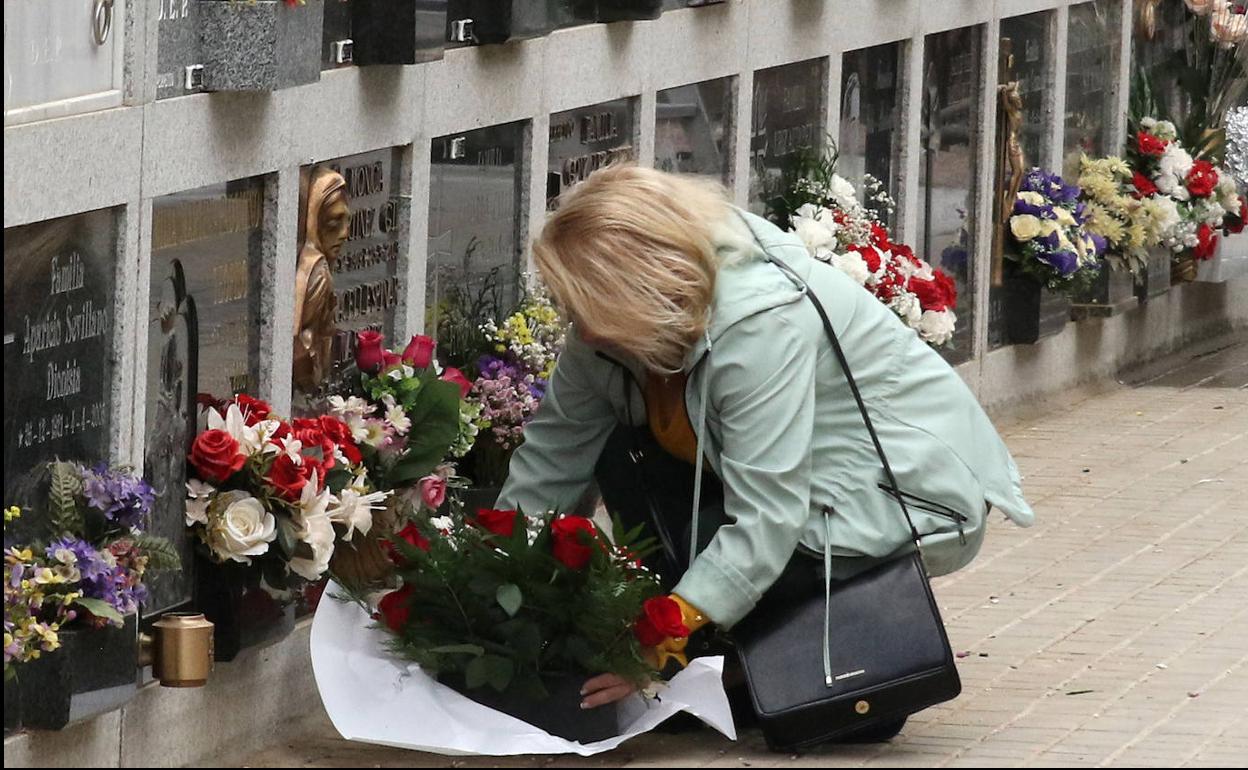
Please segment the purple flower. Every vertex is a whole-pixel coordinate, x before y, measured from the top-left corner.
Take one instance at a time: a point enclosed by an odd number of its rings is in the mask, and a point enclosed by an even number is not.
[[[1081,189],[1078,185],[1070,184],[1064,184],[1061,179],[1055,177],[1056,180],[1055,185],[1057,189],[1053,197],[1060,202],[1069,204],[1077,201],[1081,194]]]
[[[1095,253],[1099,255],[1103,254],[1107,247],[1107,240],[1099,234],[1093,233],[1089,233],[1090,238],[1095,247]]]
[[[1039,168],[1032,168],[1024,177],[1021,184],[1021,189],[1025,191],[1037,192],[1047,197],[1051,186],[1051,181],[1052,177]]]
[[[89,543],[77,538],[67,537],[50,543],[45,550],[46,556],[52,561],[76,567],[84,583],[101,578],[111,572],[114,566],[106,556]]]
[[[1045,262],[1057,270],[1062,277],[1067,277],[1074,273],[1078,268],[1078,256],[1074,252],[1064,250],[1038,255],[1040,261]]]
[[[126,473],[111,470],[103,463],[89,470],[83,469],[83,491],[90,507],[102,512],[106,518],[125,528],[131,529],[143,527],[154,501],[154,489],[144,480]]]
[[[1053,232],[1046,236],[1043,236],[1037,239],[1041,243],[1050,251],[1055,251],[1059,248],[1060,242],[1060,237],[1058,232]]]
[[[1055,217],[1050,206],[1036,205],[1021,199],[1016,199],[1014,206],[1013,213],[1017,215],[1030,215],[1042,218],[1047,218],[1051,219]]]

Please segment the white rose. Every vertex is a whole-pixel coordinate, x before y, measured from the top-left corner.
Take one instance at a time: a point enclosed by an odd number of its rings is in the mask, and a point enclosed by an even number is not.
[[[849,202],[856,202],[857,198],[855,189],[853,185],[839,175],[834,174],[829,184],[828,190],[830,195],[846,208]]]
[[[1159,167],[1162,175],[1170,175],[1180,180],[1185,180],[1192,168],[1194,161],[1191,155],[1176,143],[1170,143],[1165,149],[1159,163]]]
[[[860,285],[864,285],[872,275],[865,260],[857,252],[849,252],[844,254],[834,254],[831,259],[831,264],[843,272]]]
[[[210,524],[208,535],[210,548],[219,556],[243,563],[250,563],[250,557],[265,554],[276,535],[276,522],[274,516],[264,509],[263,505],[255,498],[240,492],[231,492],[219,497],[218,502],[224,505],[224,509]]]
[[[944,311],[924,311],[922,315],[917,328],[921,338],[925,341],[935,345],[942,345],[948,342],[953,336],[956,326],[956,314],[950,310]]]

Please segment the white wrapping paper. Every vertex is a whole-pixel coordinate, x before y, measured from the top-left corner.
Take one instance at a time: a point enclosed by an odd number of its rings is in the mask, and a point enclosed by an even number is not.
[[[640,695],[621,704],[621,724],[627,727],[622,735],[587,746],[551,735],[520,720],[476,703],[424,674],[418,666],[388,653],[384,646],[386,631],[369,627],[373,622],[359,605],[330,598],[340,590],[331,582],[318,608],[311,633],[311,656],[315,678],[325,707],[336,729],[345,739],[448,755],[578,754],[587,756],[612,750],[630,738],[650,730],[678,712],[688,711],[733,741],[737,736],[722,682],[723,657],[697,658],[670,682],[657,702],[646,702]]]

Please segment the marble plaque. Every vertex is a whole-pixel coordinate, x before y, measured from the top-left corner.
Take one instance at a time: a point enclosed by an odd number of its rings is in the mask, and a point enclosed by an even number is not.
[[[158,99],[185,95],[202,91],[202,62],[200,35],[200,3],[196,0],[158,0],[157,21],[158,30],[156,87]]]
[[[624,98],[554,114],[550,116],[547,186],[547,206],[551,211],[556,207],[558,196],[585,179],[596,170],[612,163],[635,160],[637,156],[635,99]]]
[[[352,44],[351,0],[324,0],[324,18],[322,30],[322,69],[330,69],[351,65],[353,61],[342,62],[337,60],[344,45],[350,48]]]
[[[97,23],[97,6],[102,0],[4,0],[4,94],[5,126],[112,107],[121,105],[123,36],[127,2],[117,0],[110,6],[100,5]]]
[[[750,208],[757,213],[763,214],[768,191],[779,178],[785,161],[800,149],[819,146],[823,143],[826,69],[826,59],[815,59],[754,72],[750,158]]]
[[[4,231],[4,505],[41,506],[47,488],[39,489],[44,463],[56,459],[92,464],[108,460],[112,396],[114,310],[119,214],[107,209],[11,228]],[[32,513],[6,526],[6,538],[16,542],[46,536],[38,517]]]
[[[732,77],[713,80],[664,90],[657,92],[655,152],[655,167],[662,170],[710,177],[726,184],[731,182],[731,165],[734,85]]]

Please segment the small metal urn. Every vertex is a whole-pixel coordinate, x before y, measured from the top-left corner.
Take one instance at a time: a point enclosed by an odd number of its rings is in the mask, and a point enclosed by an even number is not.
[[[213,623],[207,621],[201,613],[169,613],[153,624],[154,636],[142,635],[140,640],[141,648],[140,663],[153,666],[153,675],[164,687],[199,687],[205,684],[213,668]]]

